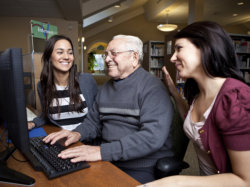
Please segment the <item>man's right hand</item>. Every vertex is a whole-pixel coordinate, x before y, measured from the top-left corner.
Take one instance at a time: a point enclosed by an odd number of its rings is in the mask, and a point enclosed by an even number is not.
[[[66,140],[64,144],[66,146],[67,146],[80,140],[81,136],[82,135],[78,132],[71,131],[65,130],[60,130],[62,131],[55,132],[50,134],[43,139],[44,142],[47,143],[53,144],[59,140],[65,138],[66,138]]]

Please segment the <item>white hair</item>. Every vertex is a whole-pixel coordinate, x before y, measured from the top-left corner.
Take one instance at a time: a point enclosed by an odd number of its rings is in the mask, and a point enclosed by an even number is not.
[[[126,46],[127,50],[132,50],[138,53],[139,57],[139,63],[142,63],[143,59],[143,43],[139,37],[130,35],[122,35],[120,34],[115,36],[114,35],[113,39],[125,39],[127,42]]]

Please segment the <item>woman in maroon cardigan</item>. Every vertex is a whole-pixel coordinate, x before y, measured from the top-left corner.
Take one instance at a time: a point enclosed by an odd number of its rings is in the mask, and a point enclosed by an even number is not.
[[[178,93],[172,80],[164,66],[163,70],[165,74],[165,81],[171,94],[175,98],[176,104],[181,115],[185,119],[183,127],[187,135],[193,143],[197,154],[199,163],[201,176],[177,176],[167,177],[151,183],[148,183],[147,186],[189,186],[195,187],[208,186],[238,186],[250,186],[250,87],[246,84],[238,67],[237,57],[235,52],[233,43],[229,35],[223,30],[221,26],[213,22],[204,21],[191,24],[183,29],[175,35],[175,51],[170,61],[174,63],[179,74],[182,78],[186,80],[185,84],[184,93],[187,103],[183,99]]]

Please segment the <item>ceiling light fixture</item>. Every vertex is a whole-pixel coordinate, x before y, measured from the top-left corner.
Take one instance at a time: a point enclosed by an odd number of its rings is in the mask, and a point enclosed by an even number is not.
[[[121,7],[121,3],[118,3],[113,6],[116,8],[120,8]]]
[[[113,17],[112,16],[108,18],[108,22],[111,23],[113,22]]]
[[[238,2],[237,4],[240,6],[244,4],[244,2]]]
[[[168,24],[168,13],[167,16],[166,24],[159,24],[157,27],[158,30],[165,32],[169,32],[174,30],[178,28],[179,27],[175,24]]]

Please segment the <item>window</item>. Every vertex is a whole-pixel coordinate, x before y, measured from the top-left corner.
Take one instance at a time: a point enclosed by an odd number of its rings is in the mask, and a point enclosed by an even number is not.
[[[88,69],[91,73],[96,74],[104,74],[105,68],[105,63],[103,58],[102,57],[107,46],[107,43],[101,42],[97,42],[92,45],[88,51]]]

